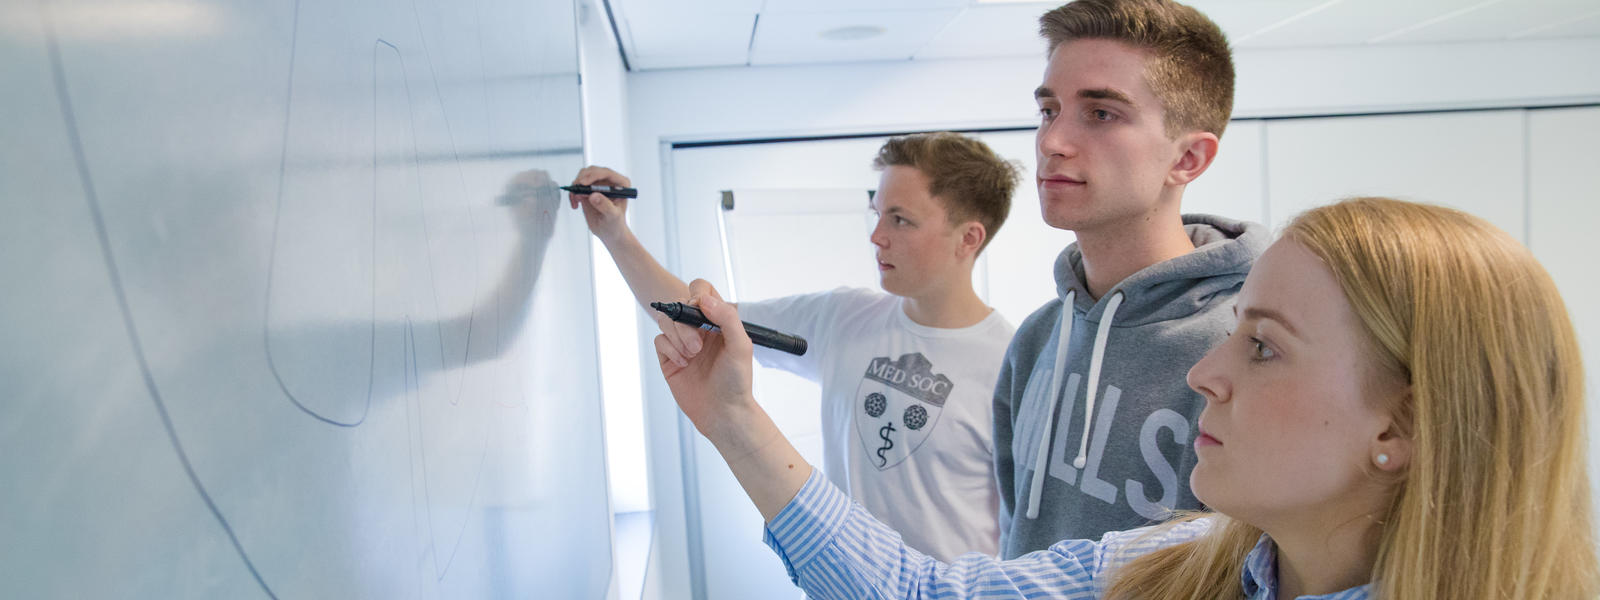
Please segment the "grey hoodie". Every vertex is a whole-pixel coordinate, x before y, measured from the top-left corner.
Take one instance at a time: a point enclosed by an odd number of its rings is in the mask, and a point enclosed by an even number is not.
[[[1098,539],[1106,532],[1135,528],[1164,518],[1173,509],[1202,508],[1189,489],[1189,476],[1197,459],[1192,445],[1204,400],[1186,385],[1186,372],[1233,327],[1232,302],[1253,262],[1271,241],[1265,226],[1206,215],[1184,215],[1183,220],[1195,251],[1137,271],[1096,301],[1089,294],[1077,243],[1060,253],[1054,268],[1059,298],[1034,311],[1016,330],[1002,365],[994,399],[995,451],[1000,497],[1001,558],[1013,558],[1065,539]]]

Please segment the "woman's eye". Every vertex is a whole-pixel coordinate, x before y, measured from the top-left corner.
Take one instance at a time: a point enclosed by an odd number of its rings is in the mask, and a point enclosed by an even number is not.
[[[1259,362],[1269,360],[1276,357],[1276,352],[1259,339],[1252,337],[1250,339],[1252,346],[1252,360]]]

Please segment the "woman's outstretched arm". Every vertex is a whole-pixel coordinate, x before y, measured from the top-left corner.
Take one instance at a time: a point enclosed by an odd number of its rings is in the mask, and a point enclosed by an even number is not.
[[[697,332],[702,338],[702,352],[685,360],[664,337],[655,339],[660,366],[681,410],[715,446],[768,524],[766,540],[784,563],[791,577],[813,598],[1092,598],[1099,593],[1100,575],[1110,567],[1151,549],[1190,539],[1204,530],[1204,523],[1188,523],[1150,535],[1137,531],[1108,534],[1103,541],[1072,540],[1009,562],[972,552],[947,565],[906,546],[899,534],[872,517],[808,465],[755,400],[751,390],[752,348],[734,306],[725,302],[707,282],[698,279],[690,285],[691,299],[722,332]]]

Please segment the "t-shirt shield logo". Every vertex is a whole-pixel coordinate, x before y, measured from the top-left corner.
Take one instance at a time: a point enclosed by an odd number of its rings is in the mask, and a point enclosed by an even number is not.
[[[882,470],[896,466],[919,448],[936,424],[952,388],[952,383],[946,375],[932,373],[932,364],[920,353],[909,353],[892,362],[888,357],[878,357],[871,360],[855,397],[856,427],[869,461]]]

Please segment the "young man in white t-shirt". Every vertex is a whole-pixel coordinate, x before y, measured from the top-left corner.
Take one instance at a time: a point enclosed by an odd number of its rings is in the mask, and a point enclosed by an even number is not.
[[[909,545],[947,562],[970,550],[993,556],[998,553],[998,499],[992,439],[992,393],[1013,326],[979,298],[971,283],[975,260],[1004,222],[1018,177],[1017,169],[979,141],[951,132],[894,137],[881,148],[873,165],[883,173],[871,204],[879,219],[869,238],[875,249],[883,291],[848,288],[739,304],[743,320],[807,338],[810,350],[802,357],[758,347],[755,356],[763,365],[789,371],[821,383],[824,469],[829,479],[902,535]],[[670,322],[647,306],[653,301],[687,301],[688,286],[659,265],[625,226],[626,201],[592,194],[570,198],[574,207],[581,205],[590,230],[607,246],[638,301],[659,322],[674,358],[681,361],[700,352],[700,340],[692,328]],[[581,170],[573,184],[631,186],[627,177],[599,166]]]

